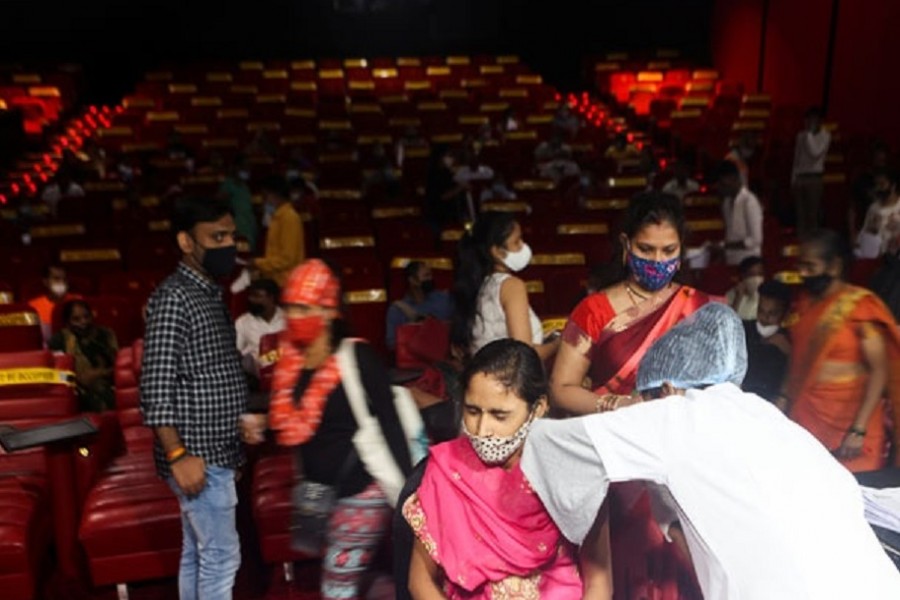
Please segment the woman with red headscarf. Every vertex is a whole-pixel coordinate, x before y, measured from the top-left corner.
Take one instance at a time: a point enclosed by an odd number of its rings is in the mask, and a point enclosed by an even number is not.
[[[353,376],[360,381],[367,397],[369,409],[377,419],[391,458],[405,478],[412,470],[412,461],[404,432],[394,405],[389,378],[378,356],[368,343],[347,338],[347,325],[342,317],[340,283],[334,271],[322,260],[312,259],[303,263],[293,271],[282,294],[286,325],[280,344],[281,356],[275,370],[268,422],[280,445],[295,447],[304,480],[335,487],[338,499],[328,525],[322,569],[321,594],[323,599],[359,597],[361,580],[390,524],[392,510],[388,498],[369,471],[370,457],[357,456],[353,440],[359,428],[343,380]],[[348,344],[352,345],[358,373],[342,373],[337,353]],[[253,437],[251,428],[245,426],[245,438]]]

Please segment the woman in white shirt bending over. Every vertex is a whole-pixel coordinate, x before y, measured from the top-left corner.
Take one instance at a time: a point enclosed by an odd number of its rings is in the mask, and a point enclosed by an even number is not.
[[[452,335],[455,346],[470,356],[475,354],[481,347],[497,339],[510,338],[531,344],[543,360],[552,357],[558,348],[558,339],[545,342],[540,321],[530,306],[525,282],[514,274],[526,268],[532,256],[530,247],[523,240],[521,227],[512,214],[487,212],[482,214],[470,233],[460,241],[454,288],[454,314]]]

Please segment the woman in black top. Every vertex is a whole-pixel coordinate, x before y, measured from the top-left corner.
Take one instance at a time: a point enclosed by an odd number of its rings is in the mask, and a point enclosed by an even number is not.
[[[363,341],[347,339],[347,328],[341,313],[341,290],[335,271],[317,258],[301,264],[292,274],[282,294],[286,323],[281,345],[281,357],[275,371],[268,421],[280,445],[294,446],[305,480],[335,487],[339,499],[329,522],[322,568],[321,595],[323,599],[359,597],[360,583],[390,525],[391,509],[388,498],[370,471],[373,465],[371,446],[362,457],[354,445],[354,437],[359,429],[345,383],[352,378],[358,379],[365,392],[367,408],[377,419],[387,451],[381,455],[385,461],[392,461],[404,478],[412,472],[412,461],[406,437],[395,407],[388,375],[372,347]],[[344,373],[336,354],[351,344],[358,373]],[[245,425],[245,437],[255,437],[252,430]]]

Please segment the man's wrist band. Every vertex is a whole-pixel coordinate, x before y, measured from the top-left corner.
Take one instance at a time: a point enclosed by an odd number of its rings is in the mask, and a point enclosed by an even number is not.
[[[168,464],[173,464],[187,455],[187,451],[185,447],[181,446],[165,454]]]

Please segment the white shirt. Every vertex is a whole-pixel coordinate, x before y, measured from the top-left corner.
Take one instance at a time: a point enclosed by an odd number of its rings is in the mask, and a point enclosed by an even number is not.
[[[500,300],[500,293],[502,285],[511,275],[504,273],[494,273],[488,277],[482,285],[477,302],[477,312],[473,328],[471,353],[474,354],[484,346],[493,341],[509,337],[506,315]],[[543,340],[543,334],[541,321],[529,306],[529,318],[533,344],[540,344]]]
[[[746,187],[742,187],[735,198],[726,198],[723,205],[723,217],[726,231],[725,236],[725,242],[743,242],[744,249],[726,249],[726,264],[731,265],[737,265],[746,257],[762,255],[763,233],[763,213],[761,205],[757,197]]]
[[[822,174],[824,170],[825,159],[830,145],[831,137],[829,132],[822,128],[815,134],[807,130],[802,131],[796,135],[794,158],[792,173],[792,179],[799,175],[810,174]]]
[[[876,201],[868,208],[864,223],[864,228],[861,234],[874,232],[878,239],[879,250],[873,256],[871,251],[860,258],[876,258],[886,251],[891,241],[895,236],[900,235],[900,201],[896,201],[892,206],[885,206]]]
[[[240,316],[235,322],[237,348],[245,361],[245,367],[251,359],[256,368],[251,370],[255,372],[261,365],[259,351],[260,341],[262,337],[269,334],[278,333],[285,329],[284,313],[280,307],[276,307],[275,313],[271,321],[267,321],[261,317],[255,316],[248,312]]]
[[[662,187],[662,192],[673,195],[682,200],[687,195],[698,191],[700,187],[698,182],[690,178],[686,179],[684,185],[681,185],[676,178],[672,178]]]
[[[574,491],[594,502],[582,480],[594,479],[593,496],[602,495],[606,483],[641,480],[662,486],[669,494],[655,499],[665,509],[681,523],[704,597],[713,600],[842,600],[850,598],[881,600],[900,598],[900,574],[889,560],[866,521],[860,488],[850,472],[837,462],[820,442],[766,401],[731,384],[724,384],[611,412],[557,423],[534,423],[520,464],[554,519],[566,523],[563,533],[576,544],[582,541],[596,512],[584,517],[577,526],[558,515],[579,513],[578,499],[553,490],[553,486],[565,487],[568,468],[559,452],[566,449],[553,440],[560,438],[576,449],[575,461],[581,471]],[[592,479],[573,429],[581,426],[596,450],[598,463]]]

